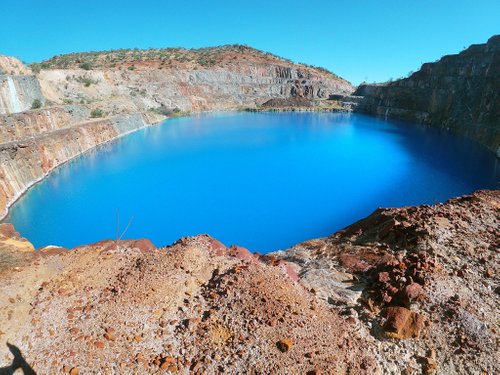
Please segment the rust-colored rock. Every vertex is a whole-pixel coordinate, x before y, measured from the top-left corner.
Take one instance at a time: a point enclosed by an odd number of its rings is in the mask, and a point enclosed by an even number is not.
[[[100,349],[104,348],[105,347],[105,343],[102,341],[95,341],[94,344],[94,346]]]
[[[245,261],[252,262],[256,261],[255,256],[247,249],[243,247],[234,245],[229,248],[229,255]]]
[[[404,307],[389,307],[385,309],[386,321],[383,327],[387,336],[393,338],[399,339],[418,338],[423,330],[425,319],[422,315],[412,311]]]
[[[415,301],[419,301],[423,299],[425,295],[423,288],[420,284],[414,282],[404,287],[401,298],[407,304],[408,304]]]
[[[132,240],[121,241],[118,248],[113,241],[103,241],[59,254],[37,254],[19,267],[0,272],[0,303],[1,339],[18,345],[26,361],[40,373],[62,372],[67,373],[76,366],[82,371],[137,373],[186,371],[199,364],[198,370],[208,373],[280,372],[305,374],[315,368],[325,373],[347,373],[366,374],[390,372],[396,368],[449,373],[500,373],[495,347],[497,286],[495,277],[484,277],[487,268],[496,269],[498,261],[497,246],[498,211],[500,196],[498,191],[483,191],[439,205],[378,210],[372,218],[329,237],[308,242],[285,251],[256,258],[252,263],[231,255],[219,244],[220,256],[214,250],[214,242],[206,235],[186,238],[167,248],[143,251]],[[378,229],[391,217],[399,222],[381,242]],[[424,339],[403,342],[386,338],[422,337],[427,324],[422,317],[428,315],[432,325]],[[10,367],[10,349],[0,345],[0,367]],[[286,271],[286,263],[302,277],[295,283]],[[419,303],[415,312],[403,307],[406,300]],[[427,360],[420,357],[430,347],[436,347],[436,355],[426,354]],[[435,224],[435,217],[447,217],[445,226]],[[467,284],[453,273],[463,269]],[[58,293],[59,288],[67,289],[68,294]],[[188,329],[189,319],[193,319],[192,329]],[[373,337],[382,330],[388,334]],[[120,339],[109,340],[111,334]]]
[[[141,239],[134,241],[132,246],[142,251],[150,251],[156,248],[156,246],[148,239]]]
[[[284,353],[290,351],[293,346],[293,342],[292,339],[289,338],[285,338],[280,340],[276,343],[277,348],[282,352]]]

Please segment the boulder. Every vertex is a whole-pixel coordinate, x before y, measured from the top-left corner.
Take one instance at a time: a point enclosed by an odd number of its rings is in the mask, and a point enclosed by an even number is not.
[[[386,320],[383,326],[386,336],[397,339],[418,338],[420,335],[424,327],[425,320],[424,316],[404,307],[398,307],[389,307],[385,309]]]

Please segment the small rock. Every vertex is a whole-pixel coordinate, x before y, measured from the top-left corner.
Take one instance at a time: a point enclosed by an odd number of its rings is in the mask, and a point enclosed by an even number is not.
[[[194,362],[191,368],[191,370],[192,372],[196,372],[201,369],[201,368],[203,364],[201,361],[197,361],[199,362]]]
[[[79,373],[79,369],[76,367],[74,367],[70,369],[69,374],[72,375],[78,375]]]
[[[282,352],[284,353],[289,351],[292,347],[293,345],[293,341],[289,338],[284,338],[276,343],[277,348]]]
[[[385,309],[385,312],[387,319],[383,327],[388,337],[399,339],[415,338],[419,337],[424,326],[425,320],[424,316],[408,309],[404,307],[390,307]]]
[[[105,343],[102,341],[95,341],[94,344],[97,348],[101,349],[105,347]]]
[[[410,284],[406,286],[405,286],[402,292],[402,300],[403,300],[405,304],[409,305],[411,302],[423,300],[425,293],[421,285],[417,283],[414,282]]]
[[[485,270],[485,276],[489,278],[493,277],[494,275],[494,270],[491,268],[489,268]]]

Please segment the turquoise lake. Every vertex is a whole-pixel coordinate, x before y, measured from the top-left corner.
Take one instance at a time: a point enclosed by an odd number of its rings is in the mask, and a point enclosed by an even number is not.
[[[116,230],[116,210],[119,209],[122,230],[133,215],[133,221],[124,238],[149,238],[158,246],[168,245],[183,236],[208,233],[227,245],[238,244],[253,251],[266,252],[286,248],[305,240],[329,235],[371,213],[377,208],[444,202],[448,198],[486,188],[498,188],[500,167],[493,154],[471,141],[429,128],[356,114],[328,113],[223,113],[172,119],[159,125],[136,132],[86,154],[59,168],[45,180],[32,188],[13,206],[7,219],[37,247],[53,244],[68,247],[114,238]]]

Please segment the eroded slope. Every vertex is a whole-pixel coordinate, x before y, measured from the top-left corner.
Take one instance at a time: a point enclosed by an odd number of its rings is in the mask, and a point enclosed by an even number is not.
[[[373,215],[327,238],[308,241],[286,251],[266,256],[253,254],[240,247],[228,248],[208,236],[184,238],[168,248],[157,249],[147,240],[115,242],[107,241],[74,249],[45,248],[36,252],[7,225],[1,226],[0,247],[3,263],[0,279],[1,362],[5,366],[13,365],[13,354],[20,350],[26,363],[39,372],[61,372],[92,371],[131,373],[181,372],[210,373],[230,372],[285,373],[498,373],[498,265],[500,206],[500,191],[482,191],[438,205],[377,210]]]

